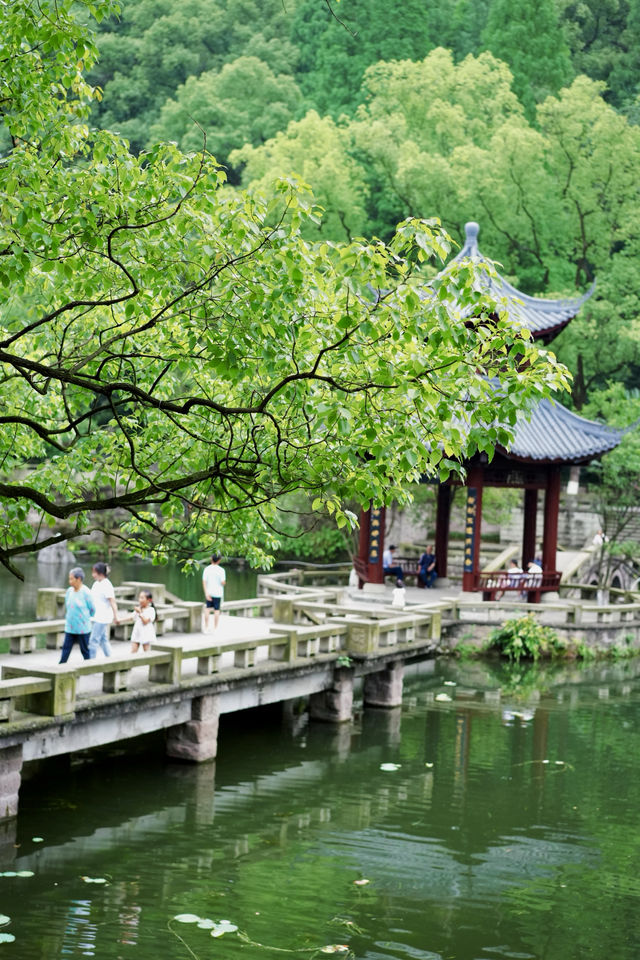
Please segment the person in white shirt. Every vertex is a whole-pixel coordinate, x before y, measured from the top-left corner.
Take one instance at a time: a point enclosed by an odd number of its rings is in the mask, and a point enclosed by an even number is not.
[[[383,572],[385,576],[394,576],[398,580],[404,580],[404,575],[403,569],[400,565],[395,563],[394,553],[396,549],[396,545],[391,545],[383,551]]]
[[[92,572],[94,582],[91,588],[91,593],[95,608],[91,632],[89,639],[89,655],[91,659],[95,658],[99,646],[107,657],[111,656],[111,647],[109,641],[110,623],[118,623],[118,612],[113,585],[107,577],[109,570],[108,565],[100,561],[93,565]]]
[[[210,610],[214,609],[214,631],[218,628],[221,603],[223,598],[226,581],[225,569],[220,566],[221,555],[216,553],[211,556],[211,563],[204,569],[202,580],[206,603],[204,615],[204,629],[208,632],[209,624]]]
[[[136,654],[142,646],[143,652],[149,652],[151,643],[155,641],[156,637],[154,622],[156,618],[156,614],[151,591],[144,590],[139,593],[138,604],[134,609],[134,624],[131,636],[131,653]]]

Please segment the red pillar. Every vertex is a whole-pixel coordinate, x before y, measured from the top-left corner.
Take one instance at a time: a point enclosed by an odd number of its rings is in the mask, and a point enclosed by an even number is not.
[[[524,496],[524,521],[522,547],[522,562],[526,571],[526,564],[535,558],[536,550],[537,491],[536,489],[525,489]]]
[[[375,583],[384,583],[382,558],[384,545],[385,507],[379,508],[374,507],[366,511],[361,511],[360,520],[359,545],[359,558],[366,564],[368,581]]]
[[[476,576],[479,571],[479,564],[481,529],[483,477],[483,469],[481,465],[474,465],[469,469],[467,481],[467,499],[465,523],[465,538],[463,576],[462,585],[463,591],[471,591],[476,589]]]
[[[557,466],[548,469],[547,480],[547,486],[544,507],[544,524],[542,565],[544,573],[556,572],[556,560],[560,488],[560,470]]]
[[[437,495],[436,529],[435,536],[436,569],[440,578],[446,578],[448,565],[448,548],[452,491],[452,486],[439,485]]]

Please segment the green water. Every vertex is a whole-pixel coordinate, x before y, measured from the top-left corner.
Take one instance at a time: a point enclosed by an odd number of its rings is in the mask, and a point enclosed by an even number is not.
[[[532,673],[437,661],[431,674],[407,677],[402,711],[357,710],[354,724],[333,728],[271,709],[222,717],[218,762],[197,768],[165,762],[160,737],[145,738],[126,752],[113,750],[45,764],[23,785],[15,846],[9,836],[2,870],[33,870],[33,877],[0,877],[0,912],[12,918],[0,930],[15,935],[15,942],[0,945],[3,956],[32,960],[87,957],[150,960],[308,958],[320,947],[344,943],[356,958],[424,960],[500,960],[504,958],[637,960],[640,935],[640,662]],[[182,913],[235,923],[241,930],[213,940],[209,930],[171,920]],[[87,883],[82,877],[107,880],[104,884]]]
[[[16,562],[26,578],[21,582],[5,569],[0,566],[0,624],[31,621],[35,619],[37,591],[39,587],[58,587],[65,588],[68,584],[68,571],[74,564],[38,563],[34,558]],[[203,600],[201,576],[184,574],[178,564],[155,566],[147,561],[131,559],[115,558],[110,563],[111,570],[110,578],[115,586],[126,580],[134,580],[164,583],[172,593],[184,600]],[[225,595],[228,600],[243,599],[256,595],[256,571],[226,563],[225,568],[228,577]],[[85,581],[90,587],[93,558],[79,558],[78,563],[85,571]]]

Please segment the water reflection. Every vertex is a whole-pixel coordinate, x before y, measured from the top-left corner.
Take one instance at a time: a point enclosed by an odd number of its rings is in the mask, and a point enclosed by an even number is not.
[[[15,847],[5,845],[14,870],[34,870],[34,878],[0,878],[3,912],[10,916],[21,960],[93,955],[108,960],[133,955],[144,958],[214,955],[208,931],[186,924],[179,929],[188,950],[170,933],[170,918],[184,912],[237,923],[251,941],[308,956],[314,947],[347,942],[357,957],[543,958],[550,960],[607,955],[636,960],[640,846],[635,826],[639,801],[640,664],[635,662],[535,671],[535,681],[523,668],[519,682],[499,665],[440,662],[431,676],[410,678],[402,711],[358,710],[355,722],[334,727],[306,723],[292,706],[284,717],[272,709],[222,718],[218,762],[195,767],[166,763],[160,737],[147,738],[136,755],[112,750],[46,768],[25,787]],[[230,935],[216,941],[215,956],[236,955],[240,943]],[[244,942],[243,957],[263,957],[264,949]],[[85,883],[86,877],[107,879],[103,886]]]

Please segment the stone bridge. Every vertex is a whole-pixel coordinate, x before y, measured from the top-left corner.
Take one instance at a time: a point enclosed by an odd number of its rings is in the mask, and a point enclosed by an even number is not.
[[[149,586],[157,599],[157,642],[149,653],[130,654],[127,650],[132,618],[124,616],[115,631],[113,657],[57,664],[65,622],[59,618],[64,591],[40,590],[37,622],[0,626],[0,637],[11,651],[0,656],[0,820],[16,815],[23,763],[121,741],[164,729],[168,756],[198,763],[216,758],[219,715],[268,704],[306,699],[311,719],[340,724],[351,720],[355,684],[361,685],[363,706],[391,708],[402,704],[404,666],[449,651],[458,639],[481,636],[508,617],[531,611],[532,607],[517,601],[483,602],[476,597],[441,591],[408,590],[408,604],[402,611],[389,606],[390,592],[363,593],[340,586],[305,585],[301,572],[259,577],[259,597],[226,603],[218,634],[208,635],[202,631],[202,603],[183,602],[167,593],[162,584],[127,583],[117,588],[121,610],[131,609],[141,587]],[[581,599],[568,599],[536,607],[536,615],[560,630],[605,644],[630,635],[636,644],[640,638],[640,604],[633,602],[600,606]]]

